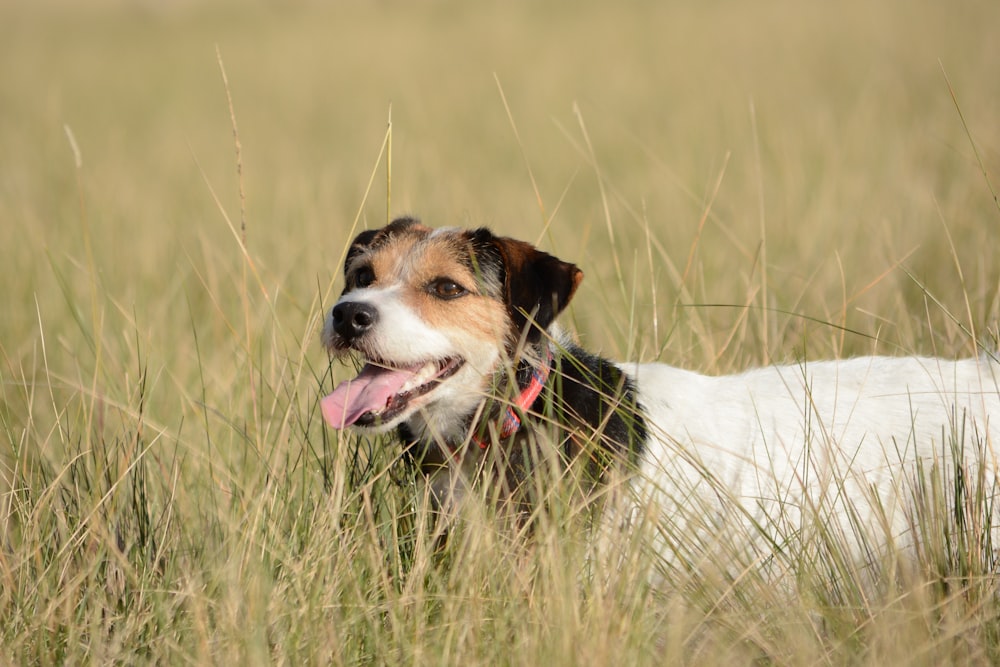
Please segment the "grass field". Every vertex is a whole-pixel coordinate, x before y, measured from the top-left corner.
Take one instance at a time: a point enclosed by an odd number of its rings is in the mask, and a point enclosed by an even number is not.
[[[589,557],[576,506],[547,516],[529,544],[472,506],[441,554],[394,450],[382,442],[356,442],[323,428],[317,399],[348,371],[329,362],[317,339],[321,312],[334,301],[345,246],[355,232],[409,212],[431,224],[480,225],[533,241],[582,267],[587,277],[565,321],[588,346],[612,357],[662,361],[716,374],[776,361],[867,353],[965,355],[995,343],[1000,312],[1000,209],[996,196],[1000,151],[1000,4],[992,1],[685,3],[624,2],[206,3],[42,0],[0,6],[0,664],[947,664],[995,664],[1000,658],[1000,598],[990,545],[930,548],[914,561],[884,561],[867,581],[839,553],[785,555],[789,583],[776,587],[751,567],[736,577],[711,555],[649,588],[650,556],[636,544],[621,569]],[[944,498],[929,516],[955,522],[955,499]]]

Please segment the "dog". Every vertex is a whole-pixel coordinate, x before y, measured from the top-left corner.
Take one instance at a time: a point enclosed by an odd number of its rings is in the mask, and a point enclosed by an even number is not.
[[[364,367],[320,401],[324,419],[333,429],[352,428],[365,433],[394,433],[420,471],[438,508],[451,507],[485,476],[497,490],[494,496],[529,514],[536,498],[527,488],[537,461],[555,458],[564,466],[580,462],[595,490],[615,471],[624,473],[633,492],[625,523],[653,515],[684,524],[681,530],[663,532],[712,539],[725,516],[736,516],[773,549],[803,537],[805,525],[834,526],[848,536],[871,530],[899,536],[915,527],[907,499],[920,495],[928,470],[950,471],[992,493],[995,465],[994,443],[1000,434],[1000,365],[991,355],[955,361],[936,358],[875,356],[769,366],[734,375],[708,376],[658,363],[613,362],[576,346],[554,322],[575,295],[584,275],[578,267],[519,240],[494,235],[489,229],[431,228],[412,218],[400,218],[382,228],[359,233],[346,254],[343,293],[326,315],[321,339],[333,356],[359,355]],[[686,538],[658,548],[683,551]]]

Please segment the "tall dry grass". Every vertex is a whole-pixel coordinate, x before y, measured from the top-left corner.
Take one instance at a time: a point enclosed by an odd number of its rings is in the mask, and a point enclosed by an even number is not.
[[[443,552],[411,479],[390,444],[339,436],[322,426],[316,400],[346,370],[330,366],[316,339],[320,312],[331,303],[351,227],[380,225],[390,213],[415,212],[433,224],[485,225],[534,241],[581,265],[588,276],[566,319],[588,346],[619,358],[657,359],[712,373],[773,361],[878,352],[962,355],[995,341],[998,301],[996,170],[998,138],[997,12],[992,3],[910,3],[649,5],[645,3],[334,5],[64,3],[51,1],[0,7],[0,276],[4,285],[0,329],[0,661],[11,663],[479,663],[483,664],[878,663],[996,662],[999,643],[994,551],[980,527],[993,497],[954,470],[931,470],[913,521],[926,537],[916,558],[887,553],[862,572],[833,535],[778,554],[769,567],[789,575],[780,587],[739,548],[698,551],[664,521],[651,525],[695,558],[664,563],[637,532],[611,566],[592,551],[585,509],[558,485],[530,541],[470,502]],[[385,139],[392,104],[392,211],[387,211]],[[241,173],[237,175],[232,111],[237,122]]]

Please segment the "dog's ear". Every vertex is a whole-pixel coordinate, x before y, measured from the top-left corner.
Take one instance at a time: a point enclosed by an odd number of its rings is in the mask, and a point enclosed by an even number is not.
[[[361,253],[370,247],[375,238],[377,237],[381,230],[365,230],[356,236],[352,242],[348,250],[343,267],[345,275],[352,261]]]
[[[379,229],[363,231],[353,240],[345,258],[344,269],[345,274],[353,259],[359,254],[379,243],[389,239],[395,234],[417,226],[425,231],[427,229],[414,217],[401,217],[394,220],[387,225]]]
[[[482,229],[472,233],[479,243],[487,241],[498,251],[502,265],[504,276],[505,300],[518,336],[524,334],[527,328],[527,341],[533,343],[540,341],[543,332],[567,306],[583,278],[583,272],[576,266],[537,249],[529,243],[509,238],[493,236],[488,230]]]

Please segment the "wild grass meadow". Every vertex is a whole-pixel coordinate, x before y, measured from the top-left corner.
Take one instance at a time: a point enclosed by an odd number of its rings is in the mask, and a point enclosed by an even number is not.
[[[960,356],[995,347],[1000,310],[1000,39],[1000,4],[993,1],[703,2],[241,2],[40,0],[0,3],[0,664],[419,664],[505,665],[714,664],[996,664],[1000,659],[1000,598],[993,545],[970,526],[992,506],[990,496],[965,496],[959,476],[945,471],[923,497],[923,548],[860,567],[835,547],[779,554],[780,585],[750,565],[735,571],[726,553],[707,551],[651,579],[659,565],[638,538],[613,565],[592,556],[578,506],[554,502],[529,539],[502,526],[472,502],[442,552],[397,450],[384,441],[357,441],[323,427],[317,400],[350,370],[329,362],[317,339],[322,313],[335,300],[345,248],[355,232],[407,213],[436,225],[484,226],[534,242],[585,269],[586,278],[564,322],[587,346],[617,359],[658,360],[714,374],[766,363],[871,353]]]

